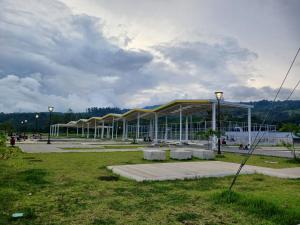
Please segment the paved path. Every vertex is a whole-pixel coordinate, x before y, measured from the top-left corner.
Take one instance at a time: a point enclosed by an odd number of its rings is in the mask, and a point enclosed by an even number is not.
[[[206,162],[189,162],[167,163],[163,163],[141,164],[131,165],[109,166],[108,169],[121,176],[138,181],[154,181],[184,179],[191,179],[207,177],[222,177],[231,175],[235,174],[240,164],[215,161],[208,161]],[[295,168],[279,169],[275,169],[262,167],[252,166],[245,166],[241,172],[241,174],[252,174],[257,173],[283,178],[300,178],[300,167]]]
[[[253,153],[255,155],[276,156],[275,157],[293,158],[294,157],[291,151],[286,150],[282,149],[278,150],[271,150],[273,149],[269,147],[267,148],[263,148],[263,147],[260,149],[255,149]],[[247,154],[247,150],[240,150],[236,147],[225,147],[227,148],[222,148],[222,151],[227,152],[231,152],[243,154]],[[277,147],[273,148],[274,149]]]
[[[139,148],[131,148],[125,149],[127,148],[117,149],[119,148],[113,149],[104,149],[103,146],[84,145],[74,144],[56,144],[52,143],[54,144],[17,144],[17,145],[23,152],[30,153],[37,153],[66,152],[102,152],[131,151],[140,151],[143,149]],[[65,148],[79,148],[82,147],[82,149],[62,149]]]

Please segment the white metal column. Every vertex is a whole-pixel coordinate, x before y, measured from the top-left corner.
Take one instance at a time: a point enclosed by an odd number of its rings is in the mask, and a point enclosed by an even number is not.
[[[119,129],[118,125],[118,121],[117,119],[116,126],[114,127],[116,127],[115,131],[116,129],[115,134],[115,139],[119,138],[118,137],[118,129]]]
[[[186,143],[188,140],[188,127],[189,129],[188,122],[188,116],[186,116],[186,120],[185,129],[185,137]]]
[[[112,123],[112,129],[111,136],[112,134],[111,139],[113,139],[114,127],[114,118],[113,116]]]
[[[123,123],[122,136],[122,140],[124,141],[125,140],[126,128],[126,121],[127,120],[123,119]]]
[[[101,135],[101,139],[105,138],[104,137],[104,121],[102,121],[102,126]]]
[[[251,137],[251,108],[248,108],[248,143],[250,146],[252,142]]]
[[[158,143],[158,117],[157,113],[154,114],[155,118],[155,126],[154,124],[155,130],[155,137],[154,142],[157,143]]]
[[[59,136],[59,123],[57,126],[57,136]]]
[[[87,123],[87,138],[89,138],[89,123]]]
[[[80,136],[84,137],[84,124],[82,122],[82,135]]]
[[[78,137],[78,125],[76,125],[76,131]]]
[[[168,137],[168,120],[166,115],[165,120],[165,141],[167,141]]]
[[[106,136],[107,134],[107,138],[110,138],[110,128],[111,127],[107,126],[107,132]]]
[[[212,103],[212,130],[215,131],[216,131],[216,103]],[[216,137],[217,136],[213,135],[212,140],[212,150],[216,150]]]
[[[128,139],[128,121],[125,121],[125,139]]]
[[[136,139],[139,139],[139,135],[140,125],[140,115],[138,112],[137,119],[136,133]]]
[[[96,119],[95,118],[94,129],[94,139],[96,139],[97,133],[97,129],[96,125],[97,125]]]
[[[182,105],[180,105],[179,113],[180,119],[180,125],[179,123],[180,127],[179,134],[179,140],[181,144],[182,140]]]

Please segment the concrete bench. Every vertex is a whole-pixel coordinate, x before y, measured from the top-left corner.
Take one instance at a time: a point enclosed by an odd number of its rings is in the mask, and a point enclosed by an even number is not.
[[[214,159],[215,157],[215,155],[213,151],[209,150],[204,150],[201,149],[197,150],[193,150],[193,157],[201,159],[209,160],[210,159]]]
[[[144,150],[144,159],[149,160],[166,160],[166,152],[161,150]]]
[[[191,159],[192,157],[192,151],[186,150],[174,150],[170,151],[170,158],[180,160]]]

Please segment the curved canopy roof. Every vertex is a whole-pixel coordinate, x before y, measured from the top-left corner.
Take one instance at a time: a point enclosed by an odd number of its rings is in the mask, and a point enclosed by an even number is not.
[[[110,114],[107,114],[102,117],[101,116],[101,121],[108,122],[112,122],[113,120],[117,120],[121,118],[122,116],[122,114],[108,113]]]
[[[115,121],[123,118],[129,121],[132,120],[136,120],[138,116],[145,118],[151,118],[153,113],[157,113],[160,115],[174,115],[180,111],[180,107],[182,109],[182,113],[187,115],[188,114],[209,111],[212,109],[212,104],[217,102],[217,100],[211,99],[189,99],[187,100],[174,100],[151,110],[147,109],[136,108],[129,111],[123,114],[119,114],[111,113],[107,114],[102,117],[92,117],[88,119],[81,119],[75,122],[78,124],[83,124],[100,121],[109,122]],[[252,105],[237,103],[222,101],[220,103],[223,108],[233,108],[231,107],[240,108],[253,108]]]
[[[133,109],[123,114],[122,113],[122,118],[123,118],[129,121],[132,120],[138,119],[136,118],[139,116],[141,116],[146,113],[150,113],[153,111],[148,109],[134,108],[136,109]]]

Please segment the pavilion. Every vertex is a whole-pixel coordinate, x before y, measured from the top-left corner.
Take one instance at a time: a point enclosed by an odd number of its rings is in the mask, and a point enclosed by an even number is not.
[[[110,113],[101,117],[92,117],[88,119],[81,119],[77,121],[72,121],[66,124],[56,124],[51,126],[51,131],[55,130],[50,134],[58,136],[60,127],[77,127],[77,137],[78,135],[78,127],[81,127],[82,131],[82,138],[84,135],[84,129],[87,129],[87,138],[89,138],[89,130],[94,128],[94,139],[98,137],[102,139],[106,138],[117,139],[119,131],[122,130],[122,140],[125,140],[129,138],[138,139],[148,137],[154,140],[154,143],[171,140],[181,143],[195,139],[197,132],[205,130],[209,128],[216,131],[216,112],[217,100],[205,99],[191,99],[189,100],[175,100],[162,105],[153,109],[141,109],[139,108],[133,109],[123,114],[118,114]],[[247,123],[246,130],[248,134],[248,138],[247,143],[251,144],[251,113],[252,105],[221,101],[220,104],[222,110],[232,108],[236,108],[245,109],[247,112]],[[193,115],[205,115],[211,114],[211,121],[209,122],[205,120],[202,126],[199,121],[197,124],[193,120]],[[216,136],[213,139],[213,148],[215,148],[216,142]],[[179,123],[174,123],[174,120],[179,120]],[[123,127],[119,127],[119,123],[122,123]]]

